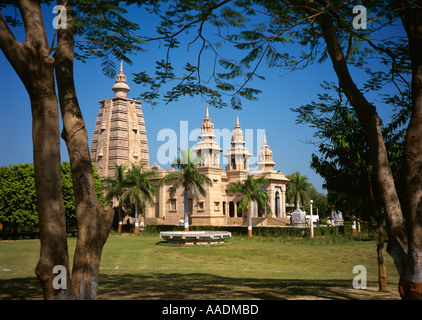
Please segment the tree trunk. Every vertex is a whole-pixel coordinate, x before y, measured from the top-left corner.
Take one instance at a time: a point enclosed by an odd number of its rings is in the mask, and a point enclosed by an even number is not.
[[[252,202],[250,199],[248,207],[246,209],[248,212],[248,237],[252,238],[253,235],[252,230]]]
[[[387,278],[386,263],[385,259],[384,240],[383,229],[382,224],[376,228],[377,240],[377,251],[378,269],[378,273],[379,291],[386,291],[387,289]]]
[[[122,231],[122,223],[123,225],[122,216],[122,208],[120,204],[120,203],[119,201],[118,216],[118,233],[121,233]]]
[[[30,95],[33,120],[33,140],[35,185],[37,197],[37,207],[39,218],[40,239],[41,243],[40,258],[35,270],[37,276],[41,283],[44,299],[67,299],[73,297],[70,279],[65,215],[63,199],[61,191],[60,144],[60,132],[58,106],[54,88],[53,66],[49,66],[45,71],[41,62],[38,74],[38,84]],[[53,286],[53,280],[56,275],[53,272],[53,268],[58,265],[66,267],[66,287],[57,290]]]
[[[26,38],[24,43],[17,42],[0,13],[0,47],[25,86],[30,98],[33,122],[32,127],[34,172],[41,246],[40,251],[40,258],[35,269],[35,273],[40,281],[45,299],[68,299],[74,296],[71,288],[64,205],[61,191],[60,142],[60,130],[58,104],[55,90],[54,73],[54,60],[49,54],[49,48],[39,1],[17,1],[25,28]],[[59,287],[55,287],[54,282],[56,275],[53,271],[55,266],[62,266],[65,270],[65,274],[61,274],[62,280]]]
[[[57,29],[57,48],[54,56],[56,60],[56,74],[60,105],[63,122],[62,138],[65,140],[69,154],[75,199],[78,228],[78,237],[75,252],[72,274],[72,283],[77,299],[96,299],[99,269],[102,250],[111,228],[114,211],[111,207],[102,208],[97,198],[94,186],[93,171],[89,153],[88,138],[84,121],[79,106],[74,85],[73,70],[74,46],[74,37],[70,21],[68,21],[68,29]],[[67,5],[67,17],[71,20],[71,8]],[[62,0],[57,3],[64,5]]]
[[[189,231],[189,199],[187,190],[185,190],[184,193],[184,231]]]
[[[422,17],[422,4],[420,1],[413,4],[409,5],[403,1],[399,1],[400,15],[409,40],[410,55],[412,70],[412,111],[406,134],[403,156],[403,168],[405,184],[403,209],[408,233],[408,252],[404,271],[400,275],[399,291],[403,299],[422,299],[422,138],[422,29],[421,25]]]
[[[370,202],[370,210],[372,210],[377,224],[375,231],[377,235],[377,251],[378,271],[378,275],[379,291],[387,291],[387,274],[385,257],[384,242],[384,238],[383,225],[384,219],[380,212],[380,206],[376,196],[375,195],[376,191],[378,190],[372,179],[370,171],[368,174],[368,182]]]
[[[139,213],[139,209],[138,202],[135,202],[135,224],[134,233],[139,233],[139,217],[138,219]]]
[[[339,83],[349,101],[357,113],[360,122],[364,129],[369,149],[371,159],[371,163],[374,167],[375,176],[386,212],[387,219],[387,231],[389,235],[388,250],[393,259],[399,274],[402,275],[406,267],[408,242],[401,205],[397,194],[391,169],[388,162],[388,158],[381,129],[378,115],[374,106],[369,103],[354,83],[349,72],[345,58],[336,34],[332,19],[329,14],[324,14],[320,22],[323,34],[332,63],[339,80]]]

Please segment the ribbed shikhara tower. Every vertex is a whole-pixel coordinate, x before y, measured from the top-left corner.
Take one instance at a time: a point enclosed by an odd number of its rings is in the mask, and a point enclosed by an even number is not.
[[[101,178],[109,177],[113,176],[115,164],[128,164],[138,162],[145,162],[149,167],[149,157],[147,139],[143,114],[141,108],[141,102],[127,98],[127,93],[130,89],[126,82],[126,77],[123,73],[123,67],[121,61],[119,73],[116,78],[116,82],[111,89],[115,92],[115,97],[99,101],[100,107],[97,117],[92,140],[91,151],[91,161],[95,166]]]

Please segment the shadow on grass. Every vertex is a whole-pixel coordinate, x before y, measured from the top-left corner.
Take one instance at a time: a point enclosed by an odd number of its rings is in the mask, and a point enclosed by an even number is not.
[[[356,295],[347,292],[352,286],[352,280],[308,280],[292,279],[286,280],[270,279],[236,278],[219,276],[205,273],[192,273],[188,274],[178,273],[152,273],[140,274],[121,274],[117,275],[101,274],[98,295],[98,299],[179,299],[183,300],[196,299],[210,300],[219,299],[240,299],[244,300],[255,299],[356,299]]]
[[[204,300],[231,299],[240,299],[244,300],[255,299],[344,299],[348,300],[355,299],[381,299],[390,298],[378,295],[361,296],[360,290],[351,290],[351,280],[338,280],[264,279],[223,277],[205,273],[192,273],[188,274],[178,273],[145,273],[107,274],[101,273],[97,299],[104,300],[120,299],[121,300],[172,299],[189,300],[200,299]],[[24,300],[43,299],[39,281],[35,278],[28,278],[0,280],[0,299],[10,300]],[[377,284],[368,284],[375,286]]]
[[[0,300],[30,300],[43,299],[42,289],[41,288],[40,281],[35,277],[28,277],[26,278],[20,278],[4,279],[0,280]]]

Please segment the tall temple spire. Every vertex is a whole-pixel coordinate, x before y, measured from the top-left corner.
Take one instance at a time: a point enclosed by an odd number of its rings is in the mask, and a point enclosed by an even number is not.
[[[141,102],[127,98],[127,93],[130,89],[126,82],[126,77],[123,72],[123,60],[120,63],[120,69],[116,77],[116,81],[112,88],[115,93],[114,97],[99,101],[100,107],[98,112],[92,140],[91,151],[91,162],[95,164],[97,171],[101,178],[111,177],[114,173],[115,164],[128,164],[138,162],[142,162],[149,165],[149,153],[144,119],[141,107]]]
[[[232,146],[224,156],[228,158],[229,163],[227,169],[229,170],[227,171],[249,170],[249,158],[252,157],[245,145],[244,137],[244,133],[239,124],[239,117],[237,114],[236,119],[236,124],[234,130],[232,130],[232,139],[231,144]]]
[[[236,115],[236,124],[235,128],[240,128],[239,121],[239,117],[240,116]]]
[[[208,105],[206,108],[206,115],[201,127],[200,141],[195,145],[194,150],[198,156],[200,156],[204,159],[202,166],[214,166],[219,167],[219,155],[222,150],[219,146],[219,144],[214,140],[216,136],[214,134],[214,125],[211,121],[209,117]]]
[[[273,160],[273,156],[272,152],[269,148],[267,141],[265,132],[264,131],[263,144],[260,151],[258,152],[259,160],[257,164],[259,170],[268,171],[273,171],[273,168],[275,164]]]
[[[130,89],[126,81],[126,77],[123,72],[123,60],[121,60],[120,65],[120,69],[118,74],[116,77],[116,83],[113,85],[112,89],[115,93],[115,97],[119,97],[126,98],[127,96],[127,92],[131,90]]]

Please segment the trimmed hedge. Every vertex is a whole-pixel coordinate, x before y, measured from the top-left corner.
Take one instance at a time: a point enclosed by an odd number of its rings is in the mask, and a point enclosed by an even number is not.
[[[29,231],[25,232],[0,232],[0,240],[13,240],[32,239],[38,239],[40,238],[39,231]],[[67,236],[70,237],[76,237],[77,233],[77,230],[70,230],[68,231],[67,232]]]
[[[257,226],[253,228],[253,235],[280,237],[301,237],[310,238],[310,228],[279,227],[275,226]],[[326,237],[334,236],[345,237],[352,236],[351,229],[346,226],[326,227],[322,226],[320,227],[314,227],[314,233],[315,237]],[[228,231],[232,233],[232,235],[243,236],[247,235],[247,226],[205,226],[189,226],[189,231]],[[185,227],[176,225],[147,225],[145,228],[145,232],[154,233],[158,233],[162,231],[183,231]],[[375,240],[376,236],[374,231],[366,229],[362,229],[358,236],[360,239]]]

